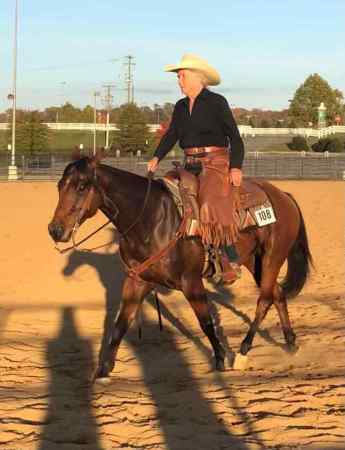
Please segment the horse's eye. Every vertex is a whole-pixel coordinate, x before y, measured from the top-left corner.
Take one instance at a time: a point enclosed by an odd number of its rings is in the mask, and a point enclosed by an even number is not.
[[[78,192],[82,192],[84,191],[86,187],[86,183],[81,183],[78,188]]]

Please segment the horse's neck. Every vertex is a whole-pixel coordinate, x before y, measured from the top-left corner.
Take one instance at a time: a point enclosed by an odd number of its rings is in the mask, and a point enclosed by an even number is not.
[[[126,237],[134,246],[138,245],[146,247],[148,241],[154,246],[159,246],[162,239],[172,236],[178,227],[180,221],[178,213],[173,201],[170,196],[166,193],[154,182],[152,182],[150,192],[145,206],[145,200],[148,189],[148,180],[142,177],[117,169],[110,168],[106,166],[102,166],[103,188],[106,195],[110,199],[114,206],[113,208],[101,209],[109,219],[113,218],[118,208],[118,214],[116,218],[113,222],[120,233],[124,233],[135,224]]]
[[[143,208],[148,185],[147,180],[134,174],[117,169],[110,168],[106,166],[102,166],[99,172],[99,179],[104,193],[109,200],[101,209],[108,218],[112,219],[116,216],[114,223],[121,233],[131,226],[137,219]],[[148,199],[148,205],[151,199]]]

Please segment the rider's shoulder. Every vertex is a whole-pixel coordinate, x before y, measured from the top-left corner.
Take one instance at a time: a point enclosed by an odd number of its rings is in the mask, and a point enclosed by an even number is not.
[[[208,93],[206,94],[208,98],[216,102],[220,103],[227,102],[226,98],[222,95],[218,93],[207,89],[206,92]]]
[[[188,99],[188,97],[184,97],[180,99],[176,102],[175,107],[175,108],[180,106],[185,103],[187,103]]]

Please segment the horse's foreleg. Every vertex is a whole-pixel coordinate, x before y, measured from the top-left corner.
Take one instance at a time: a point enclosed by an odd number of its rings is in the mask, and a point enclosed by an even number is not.
[[[274,292],[274,296],[273,301],[279,316],[282,329],[289,352],[295,352],[296,348],[295,344],[296,336],[292,329],[291,324],[288,313],[286,298],[278,284],[276,284]]]
[[[224,371],[224,364],[225,352],[216,334],[209,307],[205,290],[202,281],[201,277],[192,277],[188,278],[186,276],[182,283],[182,289],[185,296],[191,305],[196,316],[203,331],[208,338],[214,351],[216,362],[216,369],[220,371]]]
[[[104,341],[104,347],[100,355],[98,368],[97,369],[94,378],[107,377],[113,369],[115,362],[116,354],[122,339],[136,315],[144,297],[152,290],[153,286],[152,284],[136,280],[130,277],[127,277],[124,282],[122,292],[122,305],[114,327],[108,325],[108,329],[106,331],[107,335]]]

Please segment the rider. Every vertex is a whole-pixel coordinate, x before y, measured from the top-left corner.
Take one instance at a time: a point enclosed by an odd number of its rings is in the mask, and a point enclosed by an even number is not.
[[[233,193],[242,183],[242,173],[241,169],[244,157],[244,145],[226,98],[207,89],[208,85],[219,85],[220,77],[217,71],[204,60],[197,56],[190,54],[185,54],[178,65],[169,65],[165,67],[165,71],[177,73],[178,83],[182,92],[187,96],[176,103],[169,128],[161,140],[152,158],[148,163],[147,167],[148,171],[155,171],[160,161],[173,147],[177,141],[185,153],[187,163],[186,168],[193,169],[200,167],[201,173],[199,177],[200,183],[199,198],[200,204],[200,219],[203,230],[202,238],[204,242],[224,246],[227,257],[222,257],[223,273],[223,281],[230,283],[236,280],[240,275],[237,252],[233,244],[237,239],[238,227],[236,227],[234,197]]]

